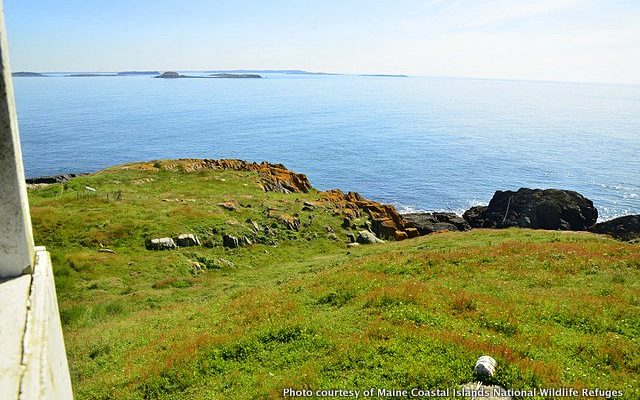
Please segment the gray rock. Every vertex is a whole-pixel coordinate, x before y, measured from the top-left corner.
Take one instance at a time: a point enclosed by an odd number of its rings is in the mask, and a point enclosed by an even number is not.
[[[226,235],[223,235],[223,246],[229,248],[236,248],[240,246],[240,242],[238,238],[233,236],[228,235],[224,234]]]
[[[243,236],[239,238],[234,236],[228,235],[224,234],[226,235],[223,235],[223,246],[229,248],[234,248],[247,246],[252,245],[252,241],[246,236]]]
[[[363,225],[362,228],[366,229],[367,231],[372,232],[372,225],[370,221],[366,221]]]
[[[156,238],[147,240],[146,245],[147,250],[163,250],[174,249],[177,247],[173,239],[168,237],[162,238]]]
[[[478,376],[482,378],[489,378],[494,376],[496,370],[497,364],[496,360],[489,356],[484,355],[480,357],[477,361],[474,368],[474,373]]]
[[[306,201],[305,200],[302,210],[305,211],[313,211],[316,207],[317,206],[313,203]]]
[[[640,215],[629,215],[596,224],[589,229],[589,231],[596,233],[609,235],[618,240],[629,241],[640,238]]]
[[[356,237],[353,233],[349,233],[348,232],[347,237],[349,241],[349,243],[356,243]]]
[[[225,209],[229,211],[235,211],[237,208],[236,204],[234,202],[228,201],[226,202],[218,203],[218,206]]]
[[[360,246],[360,243],[355,242],[353,243],[349,243],[347,244],[347,248],[350,248]]]
[[[368,244],[383,243],[383,241],[377,238],[372,232],[366,231],[360,231],[357,238],[356,237],[356,242],[362,244]]]
[[[177,246],[181,247],[200,246],[201,244],[197,236],[193,234],[181,234],[174,238],[174,239]]]
[[[262,230],[260,226],[254,221],[250,218],[249,218],[245,221],[250,224],[256,233],[261,232]]]
[[[352,226],[352,221],[350,218],[346,217],[344,217],[343,220],[342,225],[341,223],[342,228],[346,229],[350,229]]]

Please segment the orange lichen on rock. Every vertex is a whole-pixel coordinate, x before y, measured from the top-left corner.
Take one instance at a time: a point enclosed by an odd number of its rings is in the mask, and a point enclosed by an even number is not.
[[[394,206],[381,203],[367,199],[355,192],[344,193],[337,189],[320,192],[322,202],[333,204],[336,208],[341,209],[343,215],[348,218],[353,219],[365,215],[371,219],[372,225],[372,230],[379,238],[401,240],[411,237],[415,237],[415,232],[406,232],[406,229],[411,229],[406,226],[400,215]]]

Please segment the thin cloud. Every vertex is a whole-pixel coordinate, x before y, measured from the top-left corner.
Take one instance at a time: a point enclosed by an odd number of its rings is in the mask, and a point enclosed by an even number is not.
[[[484,2],[482,7],[477,7],[474,13],[475,18],[471,21],[467,22],[461,25],[466,28],[473,28],[484,27],[512,21],[531,18],[571,9],[578,7],[584,4],[585,0],[543,0],[501,1]]]

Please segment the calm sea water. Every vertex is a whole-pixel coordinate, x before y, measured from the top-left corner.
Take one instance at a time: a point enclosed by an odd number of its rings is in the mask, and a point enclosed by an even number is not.
[[[603,220],[640,211],[640,86],[431,78],[403,78],[274,74],[265,79],[153,79],[149,77],[39,78],[14,78],[14,82],[26,172],[29,177],[67,172],[90,172],[123,162],[180,157],[233,158],[283,163],[293,170],[307,174],[315,188],[357,191],[370,198],[397,205],[401,210],[449,210],[460,212],[472,205],[488,203],[494,191],[524,187],[573,189],[593,200]]]

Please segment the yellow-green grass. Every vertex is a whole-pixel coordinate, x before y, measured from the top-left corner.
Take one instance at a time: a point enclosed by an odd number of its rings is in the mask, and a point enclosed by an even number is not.
[[[640,397],[640,247],[591,234],[508,229],[442,233],[405,241],[347,248],[340,218],[330,206],[302,212],[303,202],[318,199],[318,194],[263,193],[256,173],[233,171],[170,172],[159,169],[144,171],[116,169],[29,191],[36,242],[47,246],[52,255],[60,310],[76,399],[228,399],[281,398],[283,388],[448,388],[473,380],[472,366],[479,355],[491,355],[499,362],[495,382],[508,388],[559,387],[622,389],[627,400]],[[206,246],[165,251],[147,251],[144,238],[176,235],[195,232]],[[223,249],[221,234],[247,235],[264,243],[236,249]],[[292,215],[298,213],[303,226],[295,233],[267,214],[268,208]],[[273,235],[252,234],[247,218],[276,231]],[[237,211],[225,211],[218,202],[236,200]],[[122,191],[121,200],[106,200],[105,192]],[[192,260],[210,266],[201,273],[194,272]],[[338,242],[327,237],[327,225],[337,233]],[[97,195],[85,196],[85,185],[97,189]],[[101,244],[117,254],[97,252]]]

